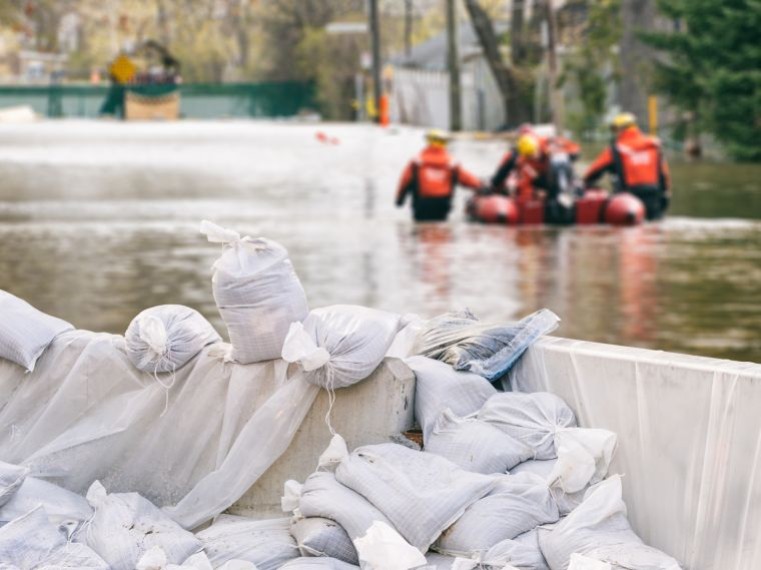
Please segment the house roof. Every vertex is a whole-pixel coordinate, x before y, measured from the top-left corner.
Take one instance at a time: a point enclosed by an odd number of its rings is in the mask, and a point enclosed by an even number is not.
[[[391,63],[398,66],[435,71],[443,71],[447,69],[447,40],[446,31],[422,43],[413,46],[409,58],[404,54],[397,54],[391,58]],[[458,30],[460,45],[460,57],[463,61],[482,51],[477,35],[470,21],[460,23]],[[498,21],[493,23],[495,31],[499,36],[508,30],[509,22]]]

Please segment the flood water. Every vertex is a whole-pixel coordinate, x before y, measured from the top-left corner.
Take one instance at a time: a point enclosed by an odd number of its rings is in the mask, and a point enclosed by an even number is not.
[[[560,336],[761,362],[761,168],[757,166],[707,164],[672,164],[676,193],[670,217],[665,222],[632,228],[505,228],[468,224],[461,213],[464,190],[450,223],[413,225],[408,211],[393,208],[393,192],[402,165],[421,146],[421,132],[409,128],[386,133],[369,126],[239,122],[187,122],[175,124],[132,124],[65,121],[0,126],[0,286],[41,308],[86,329],[122,332],[141,309],[157,304],[176,303],[196,307],[223,331],[211,293],[210,267],[220,249],[197,232],[203,218],[282,242],[289,250],[312,306],[353,303],[428,316],[467,306],[484,320],[508,320],[546,306],[563,318]],[[490,175],[504,149],[500,143],[459,141],[452,150],[468,169],[483,177]],[[338,139],[338,144],[327,144],[314,137],[318,130]]]

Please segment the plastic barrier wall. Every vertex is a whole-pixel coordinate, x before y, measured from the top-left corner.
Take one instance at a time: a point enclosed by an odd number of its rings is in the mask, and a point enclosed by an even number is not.
[[[181,84],[179,88],[181,100],[180,112],[182,117],[204,119],[212,118],[285,117],[294,116],[304,110],[315,109],[313,84],[301,82],[271,82],[264,83],[208,84]],[[55,118],[62,117],[97,118],[109,93],[109,87],[105,85],[64,85],[28,86],[0,86],[0,108],[29,105],[40,115]],[[145,86],[147,90],[164,86]]]
[[[581,426],[610,429],[619,435],[619,447],[611,471],[624,474],[624,493],[632,524],[644,541],[679,559],[687,570],[749,570],[761,568],[761,365],[720,360],[547,337],[530,349],[511,375],[512,386],[521,391],[550,391],[564,398],[575,411]]]

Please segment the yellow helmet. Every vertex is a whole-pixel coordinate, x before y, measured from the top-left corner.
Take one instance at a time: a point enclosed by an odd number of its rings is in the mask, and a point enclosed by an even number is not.
[[[517,150],[520,155],[526,157],[536,157],[539,153],[539,141],[535,135],[529,133],[525,133],[518,138],[517,143]]]
[[[635,125],[637,121],[635,115],[631,113],[625,112],[617,115],[612,119],[610,125],[612,129],[619,130]]]
[[[448,133],[442,130],[436,129],[432,129],[427,131],[425,137],[428,142],[432,144],[446,145],[450,138]]]

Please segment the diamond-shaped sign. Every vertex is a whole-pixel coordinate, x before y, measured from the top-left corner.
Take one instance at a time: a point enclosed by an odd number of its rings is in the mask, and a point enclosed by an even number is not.
[[[136,67],[132,60],[123,54],[117,57],[113,62],[110,68],[110,73],[118,82],[123,84],[129,82],[134,76],[136,72]]]

